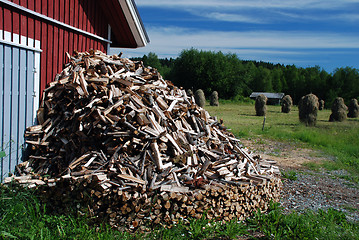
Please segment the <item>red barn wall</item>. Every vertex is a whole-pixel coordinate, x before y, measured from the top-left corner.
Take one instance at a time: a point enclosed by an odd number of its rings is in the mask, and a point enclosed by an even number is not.
[[[97,49],[106,52],[107,48],[107,42],[98,39],[49,21],[43,19],[10,6],[0,3],[0,29],[13,33],[40,41],[40,48],[42,49],[41,58],[40,87],[40,94],[44,90],[47,84],[53,80],[55,75],[61,71],[65,62],[67,62],[65,52],[72,54],[74,50],[81,51],[86,51],[90,49]],[[97,0],[12,0],[11,2],[46,16],[74,27],[101,37],[107,39],[108,35],[108,23],[102,15],[102,12]]]

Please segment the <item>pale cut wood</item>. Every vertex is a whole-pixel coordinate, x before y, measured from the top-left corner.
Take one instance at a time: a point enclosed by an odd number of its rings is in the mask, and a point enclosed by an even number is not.
[[[150,144],[151,146],[152,152],[158,169],[160,169],[160,170],[164,168],[162,161],[162,158],[161,158],[158,146],[159,145],[155,142],[154,142]]]
[[[66,209],[66,204],[83,204],[93,218],[100,220],[105,215],[110,226],[121,230],[128,229],[135,230],[158,224],[172,224],[180,219],[201,218],[206,213],[204,217],[226,221],[236,218],[243,220],[259,209],[263,211],[268,210],[270,200],[278,200],[280,196],[280,171],[273,161],[265,160],[253,155],[241,145],[240,140],[224,128],[223,121],[211,116],[205,109],[196,105],[193,98],[186,95],[186,91],[175,86],[169,81],[163,79],[156,69],[149,67],[144,67],[142,62],[133,61],[116,55],[108,56],[94,49],[87,52],[75,52],[62,72],[56,75],[54,80],[44,92],[38,116],[39,125],[27,128],[25,135],[30,151],[28,159],[16,167],[16,174],[21,176],[5,180],[42,191],[44,197],[49,205]]]
[[[170,185],[161,185],[160,191],[173,192],[181,193],[185,193],[189,191],[189,188],[187,187],[182,187]]]
[[[141,184],[145,184],[146,182],[144,180],[134,177],[130,175],[124,174],[118,174],[117,176],[123,179],[127,180]]]

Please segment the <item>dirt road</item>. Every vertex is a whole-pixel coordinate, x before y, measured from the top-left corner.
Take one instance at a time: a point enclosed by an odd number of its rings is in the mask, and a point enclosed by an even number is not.
[[[345,212],[348,219],[352,220],[359,221],[359,184],[346,180],[349,173],[344,170],[329,171],[321,168],[315,171],[308,168],[311,163],[319,163],[324,160],[328,160],[332,161],[336,159],[327,155],[317,150],[310,149],[290,143],[286,143],[269,140],[254,139],[246,140],[242,139],[242,143],[255,154],[259,154],[262,158],[276,160],[279,167],[286,177],[282,177],[283,183],[283,187],[281,203],[284,212],[298,211],[299,212],[308,209],[316,211],[320,209],[326,210],[332,208]]]

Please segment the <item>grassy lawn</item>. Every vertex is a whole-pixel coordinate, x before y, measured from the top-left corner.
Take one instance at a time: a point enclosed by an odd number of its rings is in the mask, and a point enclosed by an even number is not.
[[[299,122],[298,109],[295,105],[290,113],[281,113],[281,106],[267,106],[267,114],[263,132],[262,130],[264,117],[255,116],[254,104],[247,103],[221,102],[219,107],[207,106],[205,108],[212,116],[216,116],[223,119],[226,126],[239,138],[265,138],[293,142],[304,147],[320,149],[328,155],[335,159],[334,161],[326,161],[319,164],[328,169],[347,169],[356,179],[359,175],[359,119],[348,119],[343,122],[329,122],[330,110],[318,111],[317,123],[315,127],[307,127],[303,124]]]
[[[0,239],[92,239],[172,239],[238,239],[239,236],[245,236],[251,239],[251,236],[257,236],[263,239],[359,239],[359,223],[353,223],[347,221],[344,214],[332,209],[325,211],[314,212],[308,211],[303,214],[294,213],[286,215],[282,214],[277,204],[273,204],[268,214],[257,213],[251,218],[244,222],[233,221],[226,223],[211,221],[204,218],[200,219],[194,219],[174,225],[170,228],[158,227],[147,233],[136,233],[120,232],[110,228],[106,225],[96,226],[91,225],[88,220],[83,216],[50,215],[46,211],[46,206],[41,206],[34,194],[30,191],[19,190],[15,188],[6,189],[0,187]]]

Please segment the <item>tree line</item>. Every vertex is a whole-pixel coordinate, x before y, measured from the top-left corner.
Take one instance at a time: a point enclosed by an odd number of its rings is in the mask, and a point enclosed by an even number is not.
[[[175,85],[194,90],[202,89],[208,97],[213,91],[217,91],[221,99],[235,99],[247,97],[253,92],[282,92],[291,96],[296,105],[302,96],[311,93],[315,94],[320,99],[324,99],[328,108],[337,96],[342,97],[348,103],[350,99],[359,97],[359,70],[351,67],[337,68],[330,74],[318,66],[303,68],[292,65],[287,65],[253,61],[241,60],[236,54],[208,51],[193,49],[183,50],[177,58],[163,59],[159,59],[155,52],[133,60],[139,60],[143,61],[144,65],[153,67],[157,69],[165,79],[171,80]]]

